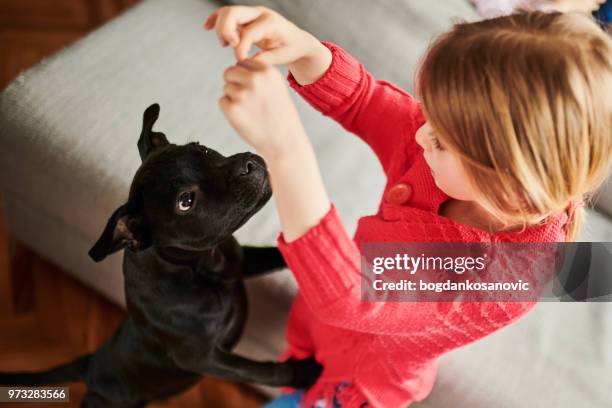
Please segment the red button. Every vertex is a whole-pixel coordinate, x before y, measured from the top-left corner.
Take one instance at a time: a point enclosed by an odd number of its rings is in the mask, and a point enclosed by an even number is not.
[[[386,199],[391,203],[399,205],[404,204],[409,200],[412,194],[412,188],[409,184],[403,183],[398,183],[389,189],[386,194]]]

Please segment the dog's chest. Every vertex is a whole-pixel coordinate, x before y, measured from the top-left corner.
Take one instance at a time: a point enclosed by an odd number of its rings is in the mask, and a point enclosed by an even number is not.
[[[245,290],[241,281],[221,281],[198,279],[188,270],[175,270],[169,275],[157,269],[145,271],[130,262],[126,256],[125,269],[125,287],[129,313],[138,325],[153,332],[165,341],[177,341],[190,338],[207,343],[233,343],[233,339],[239,338],[246,316],[247,307]],[[157,266],[153,264],[148,264],[149,268]]]

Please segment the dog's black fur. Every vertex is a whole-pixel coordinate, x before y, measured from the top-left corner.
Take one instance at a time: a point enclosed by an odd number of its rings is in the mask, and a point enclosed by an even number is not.
[[[265,204],[272,195],[264,160],[254,154],[244,153],[226,157],[197,143],[179,146],[169,143],[163,133],[154,132],[152,128],[159,115],[159,105],[154,104],[144,112],[143,127],[138,144],[142,164],[134,177],[127,202],[112,214],[101,236],[89,253],[96,262],[125,247],[123,265],[128,317],[110,339],[96,352],[43,372],[27,373],[0,373],[0,385],[46,385],[81,380],[89,387],[81,405],[88,407],[137,407],[178,394],[198,382],[203,374],[207,374],[232,380],[278,386],[309,387],[321,373],[321,366],[312,358],[281,363],[253,361],[230,352],[241,336],[247,315],[247,304],[243,278],[253,277],[286,265],[276,247],[241,247],[231,235]]]

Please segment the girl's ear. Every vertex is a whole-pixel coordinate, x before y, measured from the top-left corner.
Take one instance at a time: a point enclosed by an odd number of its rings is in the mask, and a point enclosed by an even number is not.
[[[94,261],[98,262],[102,260],[107,256],[119,250],[127,247],[129,250],[138,251],[145,248],[142,238],[144,230],[142,220],[128,213],[127,208],[127,203],[118,208],[111,216],[102,234],[98,240],[90,250],[89,255]]]
[[[153,104],[146,109],[143,115],[143,126],[141,134],[137,144],[141,160],[144,161],[149,154],[154,150],[168,145],[169,143],[164,133],[159,132],[155,132],[151,129],[159,116],[160,110],[159,104]]]

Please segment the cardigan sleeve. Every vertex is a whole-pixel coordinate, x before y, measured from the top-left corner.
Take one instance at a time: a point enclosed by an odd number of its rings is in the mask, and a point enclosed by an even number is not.
[[[425,122],[420,105],[413,96],[392,84],[382,80],[376,80],[364,67],[361,63],[340,47],[332,43],[322,42],[332,53],[332,63],[323,76],[313,83],[301,86],[289,71],[287,79],[291,87],[319,112],[334,119],[347,130],[357,135],[372,148],[387,174],[393,154],[406,142],[405,150],[408,161],[417,154],[419,148],[414,137],[416,130]]]
[[[278,247],[295,277],[305,302],[313,313],[325,324],[365,332],[384,334],[396,334],[409,329],[414,329],[427,321],[422,319],[428,310],[432,313],[435,303],[429,302],[416,304],[408,303],[373,303],[361,301],[361,286],[360,252],[346,231],[340,219],[334,203],[320,222],[294,241],[287,243],[282,232],[277,239]]]
[[[295,277],[301,294],[312,313],[322,322],[329,325],[356,331],[379,334],[405,334],[417,332],[425,333],[453,326],[441,322],[459,319],[466,324],[471,320],[469,336],[475,339],[483,336],[504,326],[517,319],[533,306],[535,302],[463,302],[453,307],[451,302],[368,302],[361,299],[361,280],[366,278],[361,275],[361,255],[356,245],[346,231],[340,219],[334,203],[320,222],[295,240],[287,243],[281,232],[277,239],[278,247]]]

